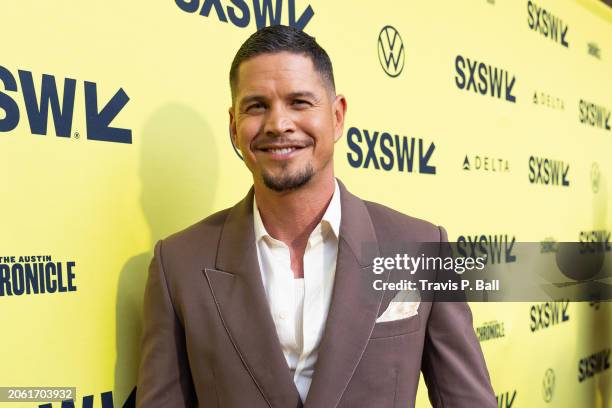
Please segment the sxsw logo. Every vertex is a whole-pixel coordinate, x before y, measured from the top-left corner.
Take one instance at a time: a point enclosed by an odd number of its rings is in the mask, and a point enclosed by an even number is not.
[[[73,115],[75,108],[75,97],[77,90],[77,80],[70,78],[63,79],[63,95],[60,102],[56,77],[48,74],[43,74],[40,89],[35,88],[32,72],[18,69],[18,79],[7,69],[0,65],[0,80],[5,90],[0,89],[0,111],[4,110],[4,116],[0,120],[0,132],[10,132],[18,126],[22,115],[17,104],[14,93],[21,91],[22,96],[30,129],[32,134],[43,135],[48,134],[48,119],[50,110],[56,136],[68,138],[73,137],[72,130]],[[121,87],[100,110],[98,106],[97,83],[84,81],[83,86],[87,135],[87,139],[101,141],[132,144],[132,131],[128,129],[110,127],[110,123],[121,111],[130,99]],[[74,137],[78,139],[79,133],[75,132]]]
[[[115,406],[112,390],[100,393],[100,404],[95,403],[96,401],[96,395],[86,395],[82,397],[80,405],[76,399],[63,400],[60,407],[59,403],[55,405],[55,407],[62,408],[75,408],[79,407],[84,408],[93,408],[94,406],[99,406],[102,408],[114,408]],[[121,407],[124,408],[134,408],[136,405],[136,388],[134,388]],[[50,403],[43,404],[39,404],[37,408],[54,408],[54,404]]]
[[[385,131],[361,130],[352,126],[348,131],[346,140],[350,151],[347,155],[349,165],[355,168],[373,168],[377,170],[405,172],[427,174],[436,174],[436,166],[429,163],[435,150],[435,144],[419,138],[395,135]]]
[[[579,104],[579,117],[580,123],[609,131],[611,130],[610,119],[612,112],[604,106],[599,105],[580,99]]]
[[[295,0],[290,0],[286,1],[280,0],[252,0],[252,4],[247,4],[246,0],[230,0],[231,5],[224,6],[221,0],[175,0],[176,5],[185,12],[190,13],[198,12],[200,16],[209,17],[213,11],[218,20],[225,23],[229,22],[239,28],[244,28],[249,25],[253,15],[257,29],[261,29],[267,26],[284,24],[298,29],[303,30],[312,18],[314,14],[313,8],[309,5],[298,15],[296,9]],[[283,5],[286,6],[286,17],[283,22]]]
[[[455,57],[455,70],[456,68],[455,83],[460,90],[472,91],[484,96],[487,95],[494,98],[503,99],[509,102],[516,103],[516,97],[512,92],[516,81],[516,77],[510,74],[507,70],[500,68],[459,55]]]
[[[516,389],[512,391],[509,391],[496,395],[497,404],[498,408],[513,408],[514,406],[515,399],[517,394],[517,390]]]
[[[530,320],[531,320],[529,328],[532,333],[539,330],[548,328],[566,322],[570,320],[569,309],[569,300],[547,302],[540,304],[535,304],[530,307]]]
[[[508,160],[499,158],[494,158],[486,156],[482,156],[476,155],[470,158],[467,154],[464,159],[462,168],[466,171],[472,171],[499,172],[509,172],[509,164]]]
[[[610,359],[611,349],[607,348],[580,359],[578,363],[578,381],[582,382],[592,377],[597,374],[610,369],[611,364]]]
[[[403,70],[404,66],[405,55],[403,42],[399,33],[394,27],[387,25],[380,31],[378,39],[378,54],[380,65],[386,74],[391,77],[396,77],[400,75]]]
[[[545,37],[549,38],[553,41],[567,48],[570,46],[566,38],[568,30],[568,25],[562,22],[562,20],[543,8],[531,1],[527,1],[528,21],[528,25],[531,30],[538,32]]]
[[[611,235],[611,231],[603,229],[605,230],[599,230],[581,231],[579,234],[579,240],[580,248],[579,252],[582,254],[587,253],[610,252],[611,248],[610,241]]]
[[[482,257],[486,258],[485,263],[495,264],[510,263],[516,262],[517,257],[513,252],[513,248],[516,241],[515,236],[510,236],[507,234],[482,234],[480,235],[460,235],[457,240],[457,251],[460,256],[465,257]]]
[[[559,160],[530,156],[529,161],[529,183],[536,184],[569,186],[570,182],[568,178],[568,173],[570,168],[569,164]]]

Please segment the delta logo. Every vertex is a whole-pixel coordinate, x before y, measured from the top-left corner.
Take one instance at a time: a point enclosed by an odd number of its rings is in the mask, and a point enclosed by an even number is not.
[[[532,99],[534,105],[546,106],[546,107],[557,110],[565,110],[565,105],[564,100],[560,98],[541,91],[534,91]]]
[[[50,74],[43,74],[40,83],[40,87],[36,87],[33,72],[25,70],[18,70],[16,76],[4,67],[0,65],[0,132],[11,132],[18,126],[24,113],[20,111],[17,101],[20,92],[25,108],[25,112],[31,133],[37,135],[47,135],[49,116],[51,116],[56,136],[66,138],[80,138],[80,131],[73,132],[73,119],[75,108],[75,97],[78,92],[83,92],[84,107],[86,122],[86,140],[92,140],[128,144],[132,143],[132,130],[110,126],[111,122],[116,118],[128,102],[129,98],[125,91],[121,88],[99,110],[98,91],[98,86],[95,82],[87,81],[81,81],[71,78],[60,79]],[[63,94],[60,99],[58,88],[58,81],[63,81]]]
[[[230,23],[239,28],[246,28],[254,18],[258,30],[264,27],[283,24],[302,30],[303,30],[315,14],[310,4],[298,11],[295,0],[254,0],[248,3],[244,0],[234,0],[222,2],[221,0],[174,0],[179,9],[187,13],[197,13],[201,16],[210,18],[214,15],[221,22],[226,23]]]
[[[503,172],[510,172],[509,162],[507,159],[497,158],[486,156],[477,155],[471,156],[466,154],[463,162],[462,169],[465,171],[471,171],[496,172],[500,173]]]

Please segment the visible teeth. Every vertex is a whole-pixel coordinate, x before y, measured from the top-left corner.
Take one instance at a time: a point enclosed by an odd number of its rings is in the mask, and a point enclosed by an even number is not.
[[[270,149],[271,152],[277,154],[287,154],[297,149],[293,148],[282,148],[280,149]]]

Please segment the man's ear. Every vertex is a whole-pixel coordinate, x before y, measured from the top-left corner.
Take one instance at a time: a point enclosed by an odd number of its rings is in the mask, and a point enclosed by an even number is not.
[[[337,142],[341,137],[344,131],[344,124],[345,116],[347,108],[347,103],[346,98],[341,94],[336,95],[332,108],[333,110],[334,134],[334,142]]]
[[[237,150],[239,150],[237,140],[237,135],[236,124],[233,106],[230,106],[229,111],[228,109],[229,114],[230,128],[230,132],[231,140],[234,146]]]

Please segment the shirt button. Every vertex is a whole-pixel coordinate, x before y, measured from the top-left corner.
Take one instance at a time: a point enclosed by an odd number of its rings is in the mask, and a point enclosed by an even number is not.
[[[278,318],[282,320],[285,320],[286,316],[286,314],[282,312],[278,314]]]

